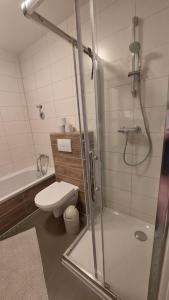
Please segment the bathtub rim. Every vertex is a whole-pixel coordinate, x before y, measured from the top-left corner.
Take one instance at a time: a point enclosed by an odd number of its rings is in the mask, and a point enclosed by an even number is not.
[[[50,167],[52,168],[49,168],[47,174],[35,180],[28,184],[21,187],[22,188],[17,189],[13,192],[6,195],[2,197],[0,197],[0,204],[19,194],[41,182],[42,182],[46,179],[50,178],[51,177],[56,174],[55,173],[54,168]],[[9,174],[0,178],[0,183],[8,179],[15,177],[15,176],[23,173],[27,171],[36,171],[36,167],[35,166],[32,166],[25,168],[16,172]]]

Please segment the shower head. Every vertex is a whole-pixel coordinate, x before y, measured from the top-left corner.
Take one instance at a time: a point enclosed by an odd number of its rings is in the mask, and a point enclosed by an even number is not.
[[[22,11],[25,16],[27,15],[31,15],[35,10],[44,0],[24,0],[21,5],[21,7]]]
[[[139,42],[135,41],[136,42],[132,42],[129,46],[129,51],[130,49],[131,53],[136,54],[137,53],[138,54],[141,48],[141,46]]]

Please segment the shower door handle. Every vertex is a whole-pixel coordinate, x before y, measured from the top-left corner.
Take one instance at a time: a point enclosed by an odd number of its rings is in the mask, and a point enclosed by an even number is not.
[[[95,190],[98,188],[96,187],[95,189],[95,166],[94,161],[97,160],[97,156],[95,155],[93,150],[92,150],[90,151],[89,152],[90,169],[90,188],[91,196],[93,203],[95,200]]]

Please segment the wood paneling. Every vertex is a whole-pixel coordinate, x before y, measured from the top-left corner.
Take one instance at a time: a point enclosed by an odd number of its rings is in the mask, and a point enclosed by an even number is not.
[[[37,208],[34,203],[34,199],[36,194],[49,185],[55,181],[56,181],[55,176],[52,176],[44,181],[39,183],[36,185],[7,200],[0,204],[0,234],[4,233],[6,231],[30,214],[37,209]]]
[[[51,139],[51,143],[54,161],[56,178],[57,181],[65,181],[75,185],[78,186],[80,191],[79,196],[79,201],[78,205],[83,212],[85,208],[84,201],[84,196],[85,198],[84,192],[83,171],[81,153],[80,136],[79,132],[75,132],[73,133],[54,133],[50,135]],[[58,151],[57,140],[58,139],[71,139],[72,152],[71,153],[67,152],[62,152]]]

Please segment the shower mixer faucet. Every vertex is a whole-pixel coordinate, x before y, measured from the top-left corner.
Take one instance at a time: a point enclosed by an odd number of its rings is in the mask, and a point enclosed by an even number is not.
[[[126,134],[131,133],[138,133],[136,134],[141,133],[141,127],[140,126],[130,127],[126,127],[125,126],[121,127],[118,131],[118,132]]]

